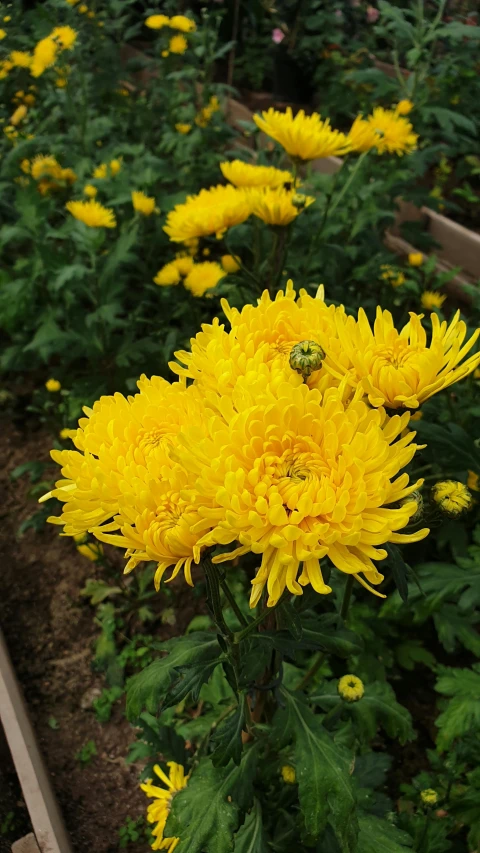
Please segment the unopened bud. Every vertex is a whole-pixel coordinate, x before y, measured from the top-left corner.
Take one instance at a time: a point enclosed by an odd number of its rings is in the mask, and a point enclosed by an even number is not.
[[[457,517],[470,509],[473,503],[473,498],[471,493],[467,486],[458,481],[448,480],[437,482],[433,487],[431,491],[432,500],[443,513],[451,518]]]
[[[325,353],[321,346],[314,341],[306,340],[295,345],[290,352],[289,364],[292,369],[301,374],[305,378],[309,377],[314,371],[319,370],[325,357]]]

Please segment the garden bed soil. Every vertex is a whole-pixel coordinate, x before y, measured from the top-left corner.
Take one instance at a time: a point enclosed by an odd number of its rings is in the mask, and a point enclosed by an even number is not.
[[[134,734],[124,715],[122,705],[116,704],[109,723],[101,724],[96,720],[89,698],[104,687],[102,676],[92,672],[93,644],[99,632],[94,620],[94,611],[79,594],[87,579],[95,576],[96,566],[76,552],[71,539],[59,537],[57,528],[49,525],[39,534],[30,529],[18,540],[18,526],[37,509],[36,504],[28,496],[28,478],[12,481],[10,474],[15,467],[27,461],[48,460],[52,439],[46,432],[34,431],[34,424],[26,423],[24,431],[8,423],[3,423],[0,451],[0,485],[3,521],[1,533],[2,572],[0,582],[0,621],[32,721],[71,840],[75,853],[117,853],[119,846],[118,829],[129,815],[133,820],[144,814],[148,802],[138,786],[139,766],[125,764],[128,746],[134,739]],[[6,848],[0,836],[0,853],[9,850],[11,841],[30,830],[28,816],[9,760],[0,769],[0,813],[2,817],[13,811],[13,825]],[[175,601],[182,618],[174,631],[182,631],[194,614],[192,597],[183,603],[181,588]],[[96,743],[97,755],[83,768],[74,756],[90,739]],[[145,841],[128,847],[129,853],[144,853],[149,844]],[[173,629],[162,626],[162,634],[171,634]]]

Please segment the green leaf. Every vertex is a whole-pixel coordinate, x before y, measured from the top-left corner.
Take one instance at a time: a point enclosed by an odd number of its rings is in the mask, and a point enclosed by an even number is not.
[[[235,835],[234,844],[234,853],[269,853],[266,836],[263,825],[261,805],[255,798],[253,807],[247,815],[244,823]]]
[[[73,279],[83,279],[88,273],[88,268],[81,264],[76,263],[74,264],[64,266],[58,274],[52,281],[51,286],[55,293],[61,290],[62,287]]]
[[[359,818],[360,833],[359,832],[357,853],[404,853],[412,847],[412,839],[407,833],[400,830],[392,824],[385,820],[372,815],[364,815]]]
[[[471,436],[459,425],[450,423],[445,426],[419,421],[415,425],[415,429],[420,439],[424,440],[433,448],[437,448],[440,452],[442,460],[448,461],[450,459],[461,468],[465,468],[473,470],[480,470],[480,454]]]
[[[152,713],[157,713],[160,706],[167,707],[180,701],[191,690],[198,691],[217,665],[223,660],[216,636],[207,632],[198,632],[166,641],[161,649],[169,653],[165,656],[155,661],[127,682],[127,717],[134,720],[144,708]]]
[[[408,601],[408,585],[407,580],[408,572],[408,568],[399,549],[394,545],[386,543],[385,548],[388,554],[388,564],[391,569],[394,582],[400,596],[403,602]]]
[[[113,248],[109,253],[101,274],[99,278],[100,285],[107,281],[116,271],[119,266],[134,260],[136,256],[131,252],[138,239],[138,225],[134,224],[125,232],[120,235]]]
[[[333,828],[344,853],[353,853],[356,847],[357,827],[356,807],[351,778],[353,770],[353,757],[348,750],[337,745],[322,724],[321,717],[314,715],[298,694],[293,694],[282,687],[281,692],[286,705],[286,712],[280,711],[278,723],[293,736],[295,748],[295,766],[298,785],[300,802],[307,832],[315,838],[325,829],[328,820]]]
[[[480,619],[480,614],[476,613],[468,615],[459,611],[457,605],[443,605],[439,612],[435,613],[433,617],[439,640],[442,644],[447,652],[452,653],[456,650],[457,645],[457,641],[478,657],[480,657],[480,635],[475,627],[478,623]]]
[[[233,850],[233,836],[241,822],[242,816],[250,805],[253,797],[253,779],[256,767],[256,750],[252,748],[245,752],[241,763],[238,767],[232,764],[225,768],[215,768],[209,758],[202,759],[190,777],[187,787],[174,796],[164,832],[164,837],[179,837],[180,841],[176,849],[178,853],[226,853]]]
[[[342,628],[336,628],[337,619],[336,614],[330,613],[321,615],[310,613],[302,614],[302,640],[300,647],[316,650],[323,650],[343,658],[360,653],[364,646],[362,639],[352,631]]]
[[[111,586],[103,581],[94,579],[87,579],[85,586],[80,592],[81,595],[90,599],[90,603],[95,606],[111,596],[122,593],[122,588]]]
[[[436,725],[439,730],[437,741],[437,746],[440,752],[444,751],[457,739],[469,733],[480,732],[480,664],[474,664],[471,670],[465,669],[444,669],[434,688],[440,693],[451,698],[445,709],[436,719]]]
[[[396,657],[399,665],[406,670],[413,671],[417,663],[422,664],[433,670],[437,662],[434,656],[431,652],[424,648],[420,640],[408,640],[398,645],[395,650]]]
[[[242,694],[240,702],[237,707],[223,723],[216,729],[211,741],[215,748],[211,757],[215,767],[226,766],[232,759],[237,766],[240,762],[242,753],[242,732],[245,720],[246,704],[246,696]]]

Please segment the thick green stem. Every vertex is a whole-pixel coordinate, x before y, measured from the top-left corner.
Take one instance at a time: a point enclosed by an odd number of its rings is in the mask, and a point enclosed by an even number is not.
[[[297,685],[295,689],[298,690],[304,690],[307,685],[310,681],[316,674],[319,670],[323,664],[326,657],[326,652],[321,652],[316,655],[313,663],[307,672],[302,679]]]
[[[260,624],[261,624],[268,615],[275,611],[275,609],[283,603],[288,596],[288,592],[286,589],[275,606],[270,608],[266,608],[261,614],[250,622],[242,631],[236,632],[233,636],[233,643],[238,644],[244,639]]]
[[[235,614],[236,618],[243,627],[247,627],[249,623],[239,607],[232,592],[231,591],[224,577],[220,577],[220,583],[222,590],[230,605]]]
[[[226,638],[232,638],[232,633],[226,624],[223,613],[220,594],[220,585],[217,568],[212,562],[209,556],[205,556],[202,561],[202,566],[206,575],[208,593],[215,621],[220,633]]]
[[[334,212],[346,194],[352,183],[362,164],[369,152],[365,151],[359,157],[346,182],[332,204],[329,211],[330,215]]]
[[[340,612],[340,616],[343,621],[346,621],[347,616],[354,582],[354,578],[353,575],[348,575],[345,586],[343,599]]]

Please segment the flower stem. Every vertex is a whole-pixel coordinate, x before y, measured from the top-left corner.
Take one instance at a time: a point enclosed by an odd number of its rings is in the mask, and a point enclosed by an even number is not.
[[[237,603],[233,594],[228,586],[225,578],[220,575],[220,583],[222,590],[230,605],[235,614],[236,618],[243,627],[247,627],[249,624],[246,618],[240,609]]]
[[[353,575],[348,575],[345,586],[343,598],[340,612],[340,616],[341,620],[345,622],[347,617],[351,596],[352,591],[353,587],[354,579]]]
[[[333,203],[330,208],[330,215],[334,212],[343,198],[347,192],[355,177],[361,165],[365,159],[369,152],[365,151],[359,157],[346,182]]]
[[[321,652],[316,655],[313,663],[309,669],[300,682],[296,686],[295,690],[304,690],[306,686],[309,682],[316,674],[319,670],[323,664],[326,657],[326,652]]]

